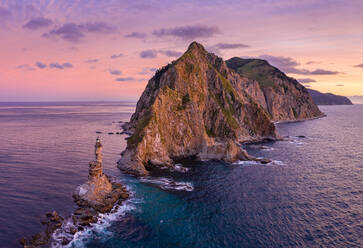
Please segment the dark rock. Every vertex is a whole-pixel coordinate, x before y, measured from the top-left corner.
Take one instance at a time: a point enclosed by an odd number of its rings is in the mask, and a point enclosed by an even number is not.
[[[102,134],[102,132],[100,131],[96,131],[97,134]]]
[[[37,246],[46,245],[48,243],[49,239],[45,233],[43,232],[39,232],[41,233],[38,233],[32,236],[32,244],[33,246]]]
[[[108,132],[109,135],[113,135],[115,133],[111,132]]]
[[[74,235],[74,234],[78,232],[78,230],[76,228],[72,227],[70,229],[70,234]]]
[[[260,159],[259,161],[263,164],[267,164],[273,162],[269,159],[263,158],[265,159]]]
[[[300,138],[306,138],[306,136],[302,135],[300,135],[296,137]]]
[[[70,243],[71,240],[68,239],[64,237],[62,241],[62,245],[66,245]]]
[[[19,243],[23,246],[27,245],[26,244],[26,240],[23,236],[19,241]]]

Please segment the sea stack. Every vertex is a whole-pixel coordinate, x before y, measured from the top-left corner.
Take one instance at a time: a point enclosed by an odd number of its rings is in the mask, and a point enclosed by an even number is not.
[[[83,226],[87,226],[98,221],[99,213],[109,212],[114,208],[115,203],[119,203],[128,198],[128,193],[125,187],[111,179],[111,178],[103,173],[102,162],[102,145],[100,139],[97,137],[95,147],[95,160],[89,163],[89,170],[88,181],[78,187],[73,194],[74,199],[79,208],[75,210],[71,218],[73,222],[72,224],[66,223],[64,226],[64,218],[58,215],[57,211],[54,211],[43,216],[41,222],[45,227],[45,231],[33,235],[30,239],[22,238],[20,241],[24,248],[50,247],[50,244],[53,240],[52,234],[61,228],[67,235],[60,241],[62,245],[68,244],[72,238],[79,230],[84,230]]]
[[[126,199],[128,196],[126,189],[122,185],[111,180],[111,178],[103,173],[102,162],[102,146],[101,141],[97,137],[95,147],[95,160],[89,163],[89,170],[88,181],[84,184],[80,185],[76,190],[73,195],[75,202],[81,207],[90,207],[97,211],[102,213],[110,211],[113,207],[116,202],[120,200]]]
[[[185,53],[175,61],[159,70],[150,80],[137,104],[136,111],[132,116],[130,122],[123,125],[124,131],[132,134],[127,141],[127,146],[117,166],[128,173],[139,175],[147,175],[152,167],[163,166],[173,167],[176,162],[186,159],[205,160],[215,159],[227,162],[234,162],[238,160],[248,160],[252,158],[242,149],[240,143],[268,139],[274,139],[278,138],[274,124],[270,120],[270,114],[243,90],[239,90],[238,85],[243,84],[241,77],[235,72],[229,69],[223,59],[207,52],[201,44],[193,41]]]

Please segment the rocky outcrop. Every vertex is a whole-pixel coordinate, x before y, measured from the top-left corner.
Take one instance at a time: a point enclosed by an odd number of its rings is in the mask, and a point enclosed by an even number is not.
[[[89,172],[88,181],[84,184],[80,185],[73,194],[73,197],[77,205],[81,207],[92,208],[98,212],[104,213],[110,211],[113,207],[116,202],[120,199],[126,199],[128,196],[126,189],[120,184],[115,182],[109,177],[103,173],[102,168],[102,147],[101,142],[97,138],[95,146],[95,154],[96,160],[89,163]]]
[[[109,212],[113,209],[116,203],[120,203],[129,197],[129,195],[125,187],[115,181],[110,177],[104,174],[102,168],[102,145],[99,139],[97,137],[95,148],[95,155],[96,159],[89,164],[89,170],[88,181],[84,184],[78,187],[73,194],[74,200],[79,207],[74,212],[70,219],[71,219],[71,223],[67,223],[67,221],[56,212],[48,213],[42,217],[41,223],[45,226],[45,231],[37,233],[28,239],[23,238],[19,241],[25,248],[46,247],[50,247],[50,242],[55,242],[58,240],[53,240],[52,234],[61,229],[66,234],[60,242],[61,246],[66,245],[71,241],[73,236],[79,231],[84,230],[84,226],[88,226],[92,223],[97,222],[99,214]]]
[[[193,42],[182,56],[172,63],[157,71],[153,78],[149,81],[142,95],[137,104],[136,111],[132,116],[130,122],[123,125],[124,131],[132,134],[127,141],[127,148],[122,153],[122,157],[118,163],[118,168],[137,175],[147,175],[149,169],[158,166],[166,166],[173,167],[174,163],[182,159],[192,158],[197,160],[216,159],[228,162],[233,162],[239,159],[252,159],[238,144],[248,141],[256,141],[266,139],[275,139],[277,136],[274,124],[270,120],[268,112],[245,91],[238,88],[244,84],[243,79],[235,72],[229,69],[221,58],[207,52],[200,44]]]
[[[243,78],[240,85],[238,85],[239,89],[245,91],[270,114],[273,121],[287,121],[313,119],[324,116],[324,115],[319,109],[313,101],[307,89],[296,80],[287,76],[278,69],[270,65],[267,61],[259,59],[244,59],[235,57],[226,61],[227,66],[235,71]]]
[[[336,95],[329,93],[322,93],[316,90],[308,89],[308,91],[310,94],[315,104],[320,105],[352,105],[352,103],[349,98],[348,98],[344,96]]]

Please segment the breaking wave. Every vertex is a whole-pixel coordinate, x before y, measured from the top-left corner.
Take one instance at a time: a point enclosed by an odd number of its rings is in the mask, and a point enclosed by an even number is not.
[[[170,179],[166,178],[158,178],[144,177],[140,179],[140,181],[146,183],[150,183],[156,185],[162,189],[167,190],[190,191],[193,191],[194,189],[192,183],[188,182],[176,182]]]
[[[54,248],[81,248],[86,247],[87,242],[95,238],[95,237],[105,241],[112,237],[114,233],[107,231],[107,227],[111,226],[112,222],[113,222],[119,219],[136,208],[136,204],[141,202],[139,200],[131,197],[125,201],[120,204],[116,204],[113,208],[110,213],[103,214],[101,213],[98,214],[98,222],[90,224],[90,226],[86,227],[81,231],[79,231],[72,235],[70,230],[74,228],[77,229],[77,226],[73,225],[72,216],[63,222],[62,226],[53,233],[51,247]],[[64,244],[64,240],[71,240],[68,244]],[[128,191],[133,195],[133,193],[128,187]]]

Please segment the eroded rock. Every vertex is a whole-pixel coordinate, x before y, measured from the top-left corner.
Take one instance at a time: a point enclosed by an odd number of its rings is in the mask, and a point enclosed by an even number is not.
[[[244,91],[238,89],[242,79],[237,73],[229,69],[221,58],[207,52],[202,45],[193,42],[183,56],[172,63],[157,71],[153,78],[149,81],[142,95],[137,104],[136,110],[129,123],[122,124],[124,131],[132,134],[127,140],[127,148],[122,153],[122,157],[118,163],[118,167],[126,172],[138,175],[146,175],[151,168],[161,166],[174,167],[175,161],[185,158],[194,158],[198,160],[216,159],[230,162],[251,159],[239,144],[243,142],[277,138],[275,126],[270,120],[268,112],[249,95]]]
[[[46,214],[41,218],[41,222],[45,227],[45,231],[35,234],[29,239],[23,238],[19,241],[22,246],[31,248],[36,247],[49,247],[52,240],[52,235],[57,229],[62,228],[68,233],[67,237],[63,237],[59,242],[63,245],[68,244],[71,240],[69,237],[84,229],[85,226],[89,226],[93,223],[97,222],[100,213],[105,213],[110,212],[116,203],[120,203],[129,197],[129,195],[125,187],[108,176],[103,173],[102,166],[102,146],[100,140],[97,138],[95,148],[95,155],[96,159],[89,164],[89,173],[88,180],[85,184],[78,186],[73,195],[74,201],[80,207],[74,211],[74,212],[70,219],[73,223],[71,226],[67,225],[66,220],[55,211]]]

